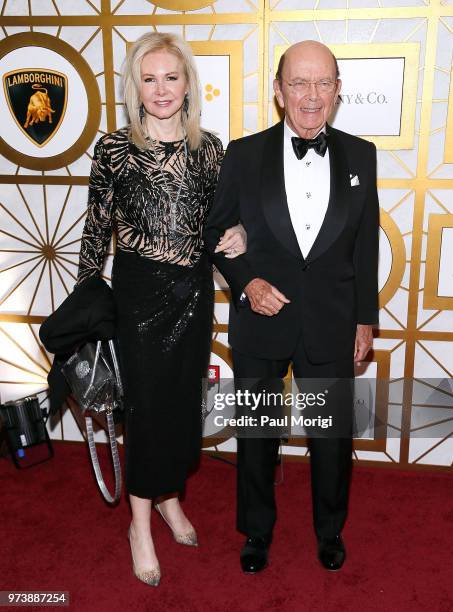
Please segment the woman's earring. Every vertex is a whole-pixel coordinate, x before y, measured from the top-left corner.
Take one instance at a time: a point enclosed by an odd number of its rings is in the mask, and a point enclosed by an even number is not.
[[[145,116],[145,110],[144,105],[142,102],[139,108],[139,118],[141,123],[143,123],[143,120]]]
[[[186,93],[184,98],[183,105],[183,110],[188,116],[189,104],[189,97],[188,93]]]

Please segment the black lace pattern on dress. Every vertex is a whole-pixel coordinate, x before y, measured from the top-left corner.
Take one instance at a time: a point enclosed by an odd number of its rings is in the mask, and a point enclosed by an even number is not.
[[[218,174],[223,157],[223,149],[221,141],[211,133],[205,132],[198,151],[188,151],[187,167],[176,211],[176,226],[173,231],[170,222],[170,202],[166,192],[167,186],[172,200],[176,199],[184,169],[184,141],[168,142],[157,142],[154,146],[166,180],[165,183],[153,150],[141,150],[128,139],[128,127],[104,136],[96,143],[90,177],[87,214],[82,236],[77,283],[95,274],[100,274],[113,231],[117,238],[117,247],[128,252],[137,252],[141,255],[158,261],[187,266],[194,266],[202,254],[202,230],[213,200]]]

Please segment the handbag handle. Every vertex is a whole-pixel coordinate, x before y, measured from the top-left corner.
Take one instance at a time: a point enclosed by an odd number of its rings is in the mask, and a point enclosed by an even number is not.
[[[106,410],[106,416],[110,447],[114,470],[114,479],[115,483],[113,497],[110,493],[104,481],[99,463],[94,437],[92,418],[88,416],[85,417],[88,444],[90,455],[98,486],[105,500],[111,504],[116,504],[120,499],[122,483],[121,470],[120,462],[112,412],[111,410]]]
[[[117,384],[119,393],[121,397],[123,394],[123,388],[120,373],[119,366],[114,346],[114,341],[109,339],[108,343],[109,347],[115,374]]]
[[[94,438],[92,418],[87,415],[85,418],[87,437],[90,455],[98,486],[105,500],[111,504],[116,504],[120,499],[122,483],[121,469],[112,411],[113,407],[112,405],[105,410],[108,429],[109,444],[111,452],[114,471],[114,493],[112,497],[105,483],[100,466]],[[119,397],[123,395],[123,388],[113,340],[109,340],[108,344],[113,365]],[[97,340],[96,350],[91,380],[85,396],[93,383],[97,364],[100,354],[102,342]],[[116,401],[112,396],[112,402]]]
[[[96,350],[94,362],[93,364],[91,377],[90,382],[86,389],[84,394],[83,397],[87,397],[89,391],[90,391],[93,384],[100,353],[102,343],[101,341],[97,341],[96,346]]]

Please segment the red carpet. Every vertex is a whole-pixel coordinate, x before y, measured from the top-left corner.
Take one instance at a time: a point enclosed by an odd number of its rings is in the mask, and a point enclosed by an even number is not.
[[[328,573],[318,564],[311,522],[308,466],[297,463],[285,463],[285,481],[277,487],[279,518],[270,555],[270,567],[257,576],[242,575],[237,558],[243,539],[234,529],[235,471],[233,467],[208,457],[203,458],[201,469],[191,478],[184,507],[199,532],[200,548],[194,549],[176,544],[162,520],[153,512],[153,533],[162,570],[162,581],[158,588],[144,586],[132,574],[129,548],[126,536],[129,520],[129,509],[124,497],[117,508],[111,509],[102,500],[91,475],[85,445],[55,443],[55,459],[26,470],[17,471],[9,459],[0,458],[1,508],[0,590],[64,590],[70,592],[71,610],[95,611],[136,610],[204,612],[250,611],[397,612],[429,610],[445,612],[453,610],[453,476],[445,473],[399,472],[376,468],[355,468],[353,479],[349,519],[344,534],[349,556],[341,573]]]

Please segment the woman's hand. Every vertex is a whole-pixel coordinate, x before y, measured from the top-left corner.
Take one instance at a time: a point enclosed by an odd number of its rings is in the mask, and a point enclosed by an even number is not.
[[[218,244],[214,252],[216,253],[223,252],[226,258],[234,258],[245,253],[247,249],[247,234],[244,228],[240,223],[238,225],[228,228],[220,239]]]

